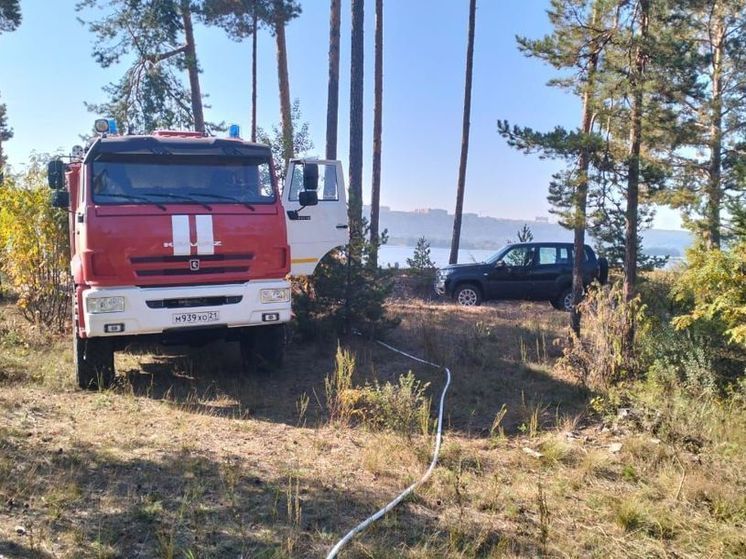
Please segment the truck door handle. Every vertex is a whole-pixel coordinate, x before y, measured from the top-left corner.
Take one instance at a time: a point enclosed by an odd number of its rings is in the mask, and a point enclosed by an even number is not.
[[[84,221],[84,214],[82,213],[77,213],[76,215],[76,219],[78,223],[83,223]]]
[[[348,229],[349,226],[346,224],[339,224],[335,227],[338,229]]]

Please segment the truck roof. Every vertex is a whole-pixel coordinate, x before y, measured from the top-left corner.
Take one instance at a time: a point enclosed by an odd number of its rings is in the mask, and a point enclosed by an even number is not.
[[[265,157],[271,154],[269,146],[248,142],[238,139],[185,135],[157,135],[148,135],[105,136],[96,139],[89,149],[84,160],[85,164],[92,161],[102,154],[143,155],[178,155],[252,157]]]

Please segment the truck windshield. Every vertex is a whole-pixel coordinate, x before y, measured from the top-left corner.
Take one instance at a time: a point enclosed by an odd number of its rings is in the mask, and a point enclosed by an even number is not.
[[[94,202],[98,204],[165,203],[211,203],[268,204],[275,202],[275,193],[269,163],[266,158],[199,156],[178,156],[116,155],[112,154],[92,162],[92,178],[91,185]]]

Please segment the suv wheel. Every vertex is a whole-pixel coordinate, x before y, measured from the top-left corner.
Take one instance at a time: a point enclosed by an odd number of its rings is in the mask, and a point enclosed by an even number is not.
[[[556,309],[568,312],[571,312],[573,308],[574,298],[572,288],[568,288],[560,294],[560,296],[551,303]]]
[[[454,299],[459,305],[466,306],[479,306],[483,300],[479,290],[476,286],[469,284],[459,286],[454,294]]]
[[[110,387],[114,379],[115,372],[114,367],[114,352],[111,340],[106,338],[92,338],[82,339],[75,332],[73,336],[74,362],[78,384],[80,388],[89,390],[104,389]]]

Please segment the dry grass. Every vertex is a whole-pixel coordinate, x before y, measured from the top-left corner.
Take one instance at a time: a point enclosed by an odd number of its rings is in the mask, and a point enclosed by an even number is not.
[[[69,558],[88,557],[251,557],[323,557],[337,538],[419,476],[430,459],[431,440],[418,434],[407,435],[328,421],[323,380],[334,368],[335,348],[291,347],[286,367],[274,376],[239,377],[234,347],[213,345],[184,355],[126,354],[117,357],[120,385],[102,393],[83,393],[73,389],[69,343],[30,331],[7,305],[0,310],[0,555],[8,557]],[[551,364],[560,354],[566,316],[539,304],[504,304],[466,310],[436,303],[392,302],[403,321],[390,340],[399,346],[449,364],[455,379],[447,400],[447,430],[440,464],[432,480],[404,505],[353,543],[344,558],[637,557],[737,557],[746,555],[746,462],[737,410],[724,410],[718,421],[729,420],[736,428],[710,426],[702,447],[673,446],[624,425],[603,429],[583,415],[590,395],[552,372]],[[410,369],[437,396],[443,375],[358,340],[350,348],[358,355],[353,384],[394,382]],[[612,443],[623,444],[618,452],[609,451]]]

